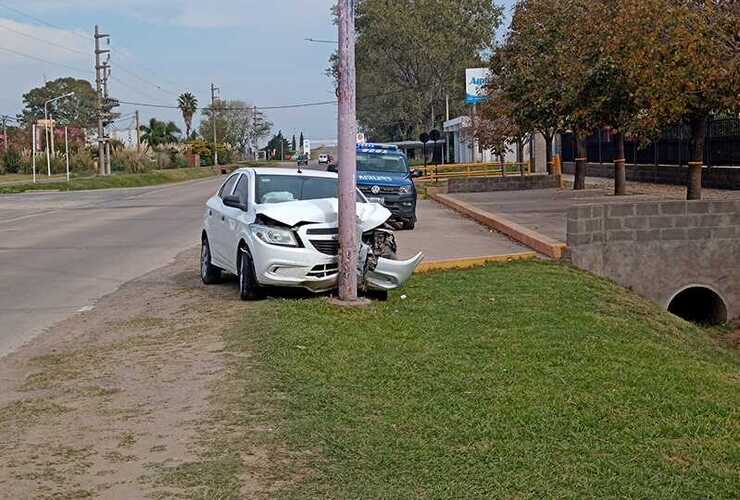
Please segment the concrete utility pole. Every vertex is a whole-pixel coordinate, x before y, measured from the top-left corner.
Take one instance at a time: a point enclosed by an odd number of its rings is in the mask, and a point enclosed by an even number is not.
[[[99,26],[96,24],[94,37],[95,43],[96,81],[96,93],[97,97],[96,108],[98,119],[98,166],[100,175],[106,175],[105,145],[106,141],[104,127],[103,87],[103,79],[101,71],[104,67],[101,63],[101,55],[110,52],[109,50],[101,49],[100,40],[110,36],[100,33]]]
[[[68,127],[66,126],[64,127],[65,141],[65,151],[66,173],[66,181],[69,182],[70,180],[70,175],[69,156],[68,133]]]
[[[338,145],[339,253],[339,267],[338,284],[339,300],[352,302],[357,300],[357,289],[358,249],[356,211],[356,134],[357,130],[356,117],[355,34],[355,0],[338,0],[338,54],[339,58],[338,73],[339,80],[338,99]]]
[[[220,90],[219,88],[215,87],[214,83],[211,83],[211,106],[213,126],[213,154],[214,166],[218,165],[217,138],[217,125],[216,120],[217,116],[215,104],[218,98],[217,94]]]
[[[35,123],[32,126],[32,161],[33,181],[34,185],[36,182],[36,162],[37,140],[37,127]]]
[[[4,116],[2,117],[3,139],[3,149],[6,154],[8,150],[8,146],[7,125],[7,118],[9,117]]]
[[[104,102],[109,102],[108,81],[111,72],[109,63],[105,62],[102,66],[102,83]],[[110,138],[106,136],[105,147],[105,175],[111,175],[111,153]],[[104,129],[109,124],[108,120],[113,119],[110,117],[106,117],[109,119],[104,121]]]
[[[136,110],[135,115],[136,137],[136,143],[137,153],[140,153],[141,149],[140,144],[141,146],[140,137],[140,117],[139,112],[140,111]]]

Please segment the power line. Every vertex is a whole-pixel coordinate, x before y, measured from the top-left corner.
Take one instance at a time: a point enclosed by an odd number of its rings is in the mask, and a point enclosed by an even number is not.
[[[284,105],[274,106],[260,106],[232,107],[216,107],[216,111],[223,111],[244,110],[255,107],[260,110],[293,109],[337,104],[336,99],[331,101],[325,101],[304,103]],[[159,108],[164,109],[179,109],[179,106],[157,104],[136,102],[118,101],[122,104],[145,107]],[[197,108],[201,110],[207,110],[212,109],[211,106]]]
[[[88,54],[85,52],[72,48],[53,42],[44,39],[36,36],[13,29],[6,26],[0,25],[0,29],[7,30],[25,37],[39,41],[48,45],[56,47],[72,52],[80,54],[87,56]]]
[[[93,38],[57,25],[50,23],[21,10],[8,6],[4,4],[0,3],[0,7],[4,8],[13,12],[20,15],[24,16],[44,25],[57,29],[70,32],[84,39],[93,40]]]
[[[15,50],[2,47],[0,47],[0,50],[23,57],[45,63],[67,68],[79,73],[90,74],[90,70],[88,70],[72,66],[57,62],[50,61],[42,58],[16,51]]]

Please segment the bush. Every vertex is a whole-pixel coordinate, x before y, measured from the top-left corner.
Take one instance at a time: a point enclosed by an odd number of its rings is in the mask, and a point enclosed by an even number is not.
[[[14,149],[10,149],[6,151],[0,157],[0,173],[5,173],[14,174],[20,171],[22,166],[21,162],[22,158],[20,153]]]
[[[111,170],[115,172],[133,173],[134,174],[147,172],[151,169],[152,163],[144,154],[129,150],[120,150],[113,153],[111,160]]]
[[[70,170],[76,174],[88,175],[92,175],[96,173],[96,161],[89,149],[82,148],[76,153],[71,154],[70,159]]]

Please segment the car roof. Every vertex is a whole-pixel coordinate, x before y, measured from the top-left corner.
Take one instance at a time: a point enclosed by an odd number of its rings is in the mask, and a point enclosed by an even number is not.
[[[300,174],[298,173],[298,169],[294,168],[275,168],[261,167],[257,168],[251,167],[237,169],[239,170],[235,171],[245,173],[251,172],[257,175],[264,175],[291,176],[302,175],[308,177],[331,178],[338,178],[336,173],[317,170],[302,169]]]

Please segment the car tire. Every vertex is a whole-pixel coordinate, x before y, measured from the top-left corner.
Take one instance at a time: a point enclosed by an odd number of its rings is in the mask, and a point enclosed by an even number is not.
[[[416,220],[415,218],[411,218],[411,219],[406,220],[403,225],[403,228],[407,230],[413,230],[415,227]]]
[[[221,278],[221,269],[213,265],[211,255],[209,242],[206,236],[202,239],[201,258],[201,269],[200,271],[202,282],[207,285],[218,283]]]
[[[240,250],[242,252],[239,264],[239,290],[241,300],[248,301],[258,300],[263,296],[261,288],[257,280],[251,256],[247,252]]]

